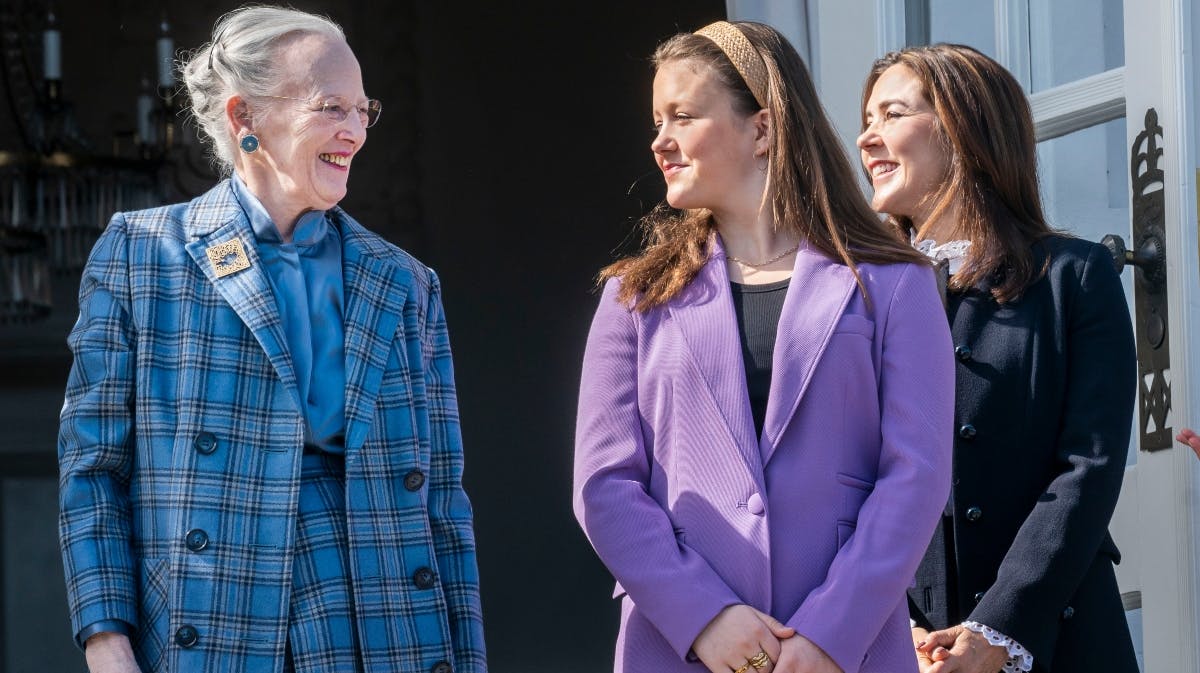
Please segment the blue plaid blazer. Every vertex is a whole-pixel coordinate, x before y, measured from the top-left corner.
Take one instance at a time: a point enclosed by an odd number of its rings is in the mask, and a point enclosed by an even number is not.
[[[254,245],[254,234],[226,181],[189,203],[116,215],[96,245],[82,277],[79,319],[68,340],[74,355],[60,426],[60,536],[74,633],[100,620],[120,619],[134,626],[134,649],[144,669],[221,673],[282,670],[287,631],[303,429],[297,384],[275,300]],[[381,672],[476,671],[486,671],[471,505],[461,486],[463,458],[450,350],[437,275],[408,254],[369,232],[338,208],[331,217],[342,237],[345,298],[347,523],[358,633],[366,672]],[[218,278],[205,250],[239,238],[250,268]],[[208,544],[193,552],[188,533],[205,530]]]

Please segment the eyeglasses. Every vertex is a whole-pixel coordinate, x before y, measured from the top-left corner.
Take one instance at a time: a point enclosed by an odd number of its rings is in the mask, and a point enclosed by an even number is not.
[[[363,103],[356,105],[341,97],[337,96],[326,98],[315,104],[312,99],[267,95],[263,97],[285,100],[292,100],[311,104],[315,106],[310,109],[314,112],[320,112],[330,123],[339,124],[344,122],[352,111],[356,111],[364,128],[370,128],[378,122],[382,109],[382,103],[376,99],[367,99]]]

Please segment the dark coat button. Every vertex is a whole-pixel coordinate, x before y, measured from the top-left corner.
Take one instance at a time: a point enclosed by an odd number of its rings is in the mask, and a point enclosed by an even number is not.
[[[430,669],[430,673],[453,673],[453,669],[450,663],[443,661],[439,661]]]
[[[1068,606],[1062,611],[1061,616],[1063,620],[1069,620],[1074,616],[1075,612],[1072,606]]]
[[[433,571],[427,567],[419,567],[414,573],[412,577],[415,586],[420,589],[429,589],[435,586],[436,581],[436,577]]]
[[[199,552],[203,550],[208,546],[209,540],[208,534],[203,529],[193,529],[186,534],[185,543],[187,548],[193,552]]]
[[[973,597],[975,603],[979,603],[982,599],[984,596],[984,592],[980,591],[982,592],[976,592]]]
[[[970,347],[964,344],[960,344],[955,347],[954,352],[958,360],[964,362],[972,360],[972,351]]]
[[[216,437],[213,433],[205,431],[198,434],[194,440],[193,444],[196,451],[206,455],[211,454],[216,450],[218,442]]]
[[[978,507],[972,506],[967,509],[965,513],[966,519],[971,522],[975,522],[981,519],[983,514],[982,509]]]
[[[960,427],[958,432],[959,436],[965,440],[972,440],[977,434],[976,428],[970,424],[965,424]]]
[[[197,644],[199,637],[198,631],[192,625],[183,625],[175,632],[175,642],[180,646],[184,648],[190,648]]]
[[[425,474],[419,470],[414,469],[406,474],[404,478],[404,486],[408,491],[413,492],[420,490],[425,482]]]

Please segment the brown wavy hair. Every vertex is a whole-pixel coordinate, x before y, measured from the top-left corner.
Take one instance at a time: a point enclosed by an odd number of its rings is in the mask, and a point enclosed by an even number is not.
[[[955,204],[958,209],[954,235],[972,241],[964,267],[951,278],[949,288],[959,291],[982,284],[987,285],[998,303],[1012,302],[1043,275],[1048,263],[1037,265],[1032,245],[1054,232],[1045,220],[1039,196],[1034,128],[1029,104],[1019,83],[1004,67],[969,46],[942,43],[894,51],[874,62],[863,88],[862,125],[866,130],[866,105],[875,84],[884,71],[897,64],[907,67],[921,84],[923,95],[935,110],[942,135],[952,154],[949,171],[938,192],[928,222],[933,222]],[[909,217],[889,216],[890,222],[909,235],[915,226]]]
[[[764,60],[768,77],[767,107],[771,116],[767,190],[775,226],[796,233],[807,244],[850,268],[865,299],[867,293],[857,268],[857,263],[927,262],[883,224],[865,201],[839,139],[820,104],[811,77],[796,51],[778,31],[756,22],[734,22]],[[715,224],[711,212],[705,209],[677,211],[662,202],[641,220],[645,244],[641,253],[620,260],[600,270],[599,282],[618,276],[623,281],[617,298],[642,312],[667,302],[691,282],[708,260]],[[761,109],[748,87],[725,53],[711,39],[682,32],[659,44],[652,61],[656,70],[669,62],[690,61],[707,68],[709,73],[733,95],[735,111],[749,116]]]

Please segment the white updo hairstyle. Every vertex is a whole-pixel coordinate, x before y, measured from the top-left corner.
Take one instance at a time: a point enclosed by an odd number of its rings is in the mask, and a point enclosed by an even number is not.
[[[238,95],[245,97],[268,96],[277,92],[288,79],[280,67],[276,48],[283,39],[298,34],[317,34],[344,41],[345,37],[340,26],[327,18],[292,9],[272,6],[250,5],[225,13],[214,25],[211,41],[186,56],[180,67],[191,103],[191,116],[212,145],[213,157],[222,175],[232,173],[234,155],[237,146],[226,117],[226,102],[231,96]]]

